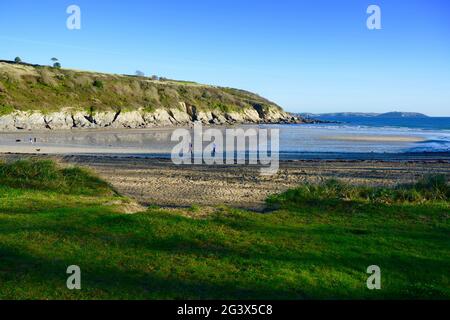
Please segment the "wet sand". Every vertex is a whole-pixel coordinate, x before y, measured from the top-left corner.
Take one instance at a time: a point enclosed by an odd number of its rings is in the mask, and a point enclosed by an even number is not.
[[[366,142],[423,142],[427,140],[420,137],[409,136],[411,137],[405,136],[398,136],[382,135],[376,136],[372,135],[372,136],[365,135],[357,136],[353,135],[349,136],[343,135],[337,135],[333,136],[324,136],[320,139],[327,140],[343,141]]]
[[[15,154],[48,154],[58,155],[75,154],[94,154],[98,155],[105,154],[152,154],[160,151],[160,150],[148,148],[130,147],[118,147],[92,146],[68,146],[33,144],[21,144],[23,145],[11,146],[0,145],[0,154],[4,154],[8,153]],[[165,150],[168,154],[169,150]]]
[[[270,195],[281,192],[305,182],[319,182],[333,177],[355,184],[382,185],[390,185],[413,182],[427,174],[444,174],[450,177],[450,160],[416,161],[339,161],[314,160],[306,161],[282,161],[277,176],[260,176],[260,167],[244,165],[221,166],[191,165],[176,166],[168,159],[148,159],[113,156],[85,156],[81,155],[61,156],[56,155],[50,156],[36,155],[32,156],[0,154],[0,161],[11,161],[26,157],[54,159],[64,165],[78,165],[90,168],[113,185],[124,195],[132,197],[144,205],[155,205],[163,207],[188,207],[193,205],[212,206],[224,205],[255,210],[264,210],[264,200]]]

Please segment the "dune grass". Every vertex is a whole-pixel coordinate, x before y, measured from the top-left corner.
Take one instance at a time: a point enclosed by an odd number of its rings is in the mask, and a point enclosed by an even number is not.
[[[339,202],[371,204],[418,204],[440,202],[438,201],[446,202],[450,200],[450,186],[445,175],[430,175],[424,177],[416,183],[407,185],[400,185],[393,187],[383,187],[357,186],[343,183],[337,180],[328,180],[321,184],[306,184],[282,194],[269,197],[267,203],[272,206],[295,207],[310,204],[339,203]]]
[[[392,189],[348,186],[335,181],[315,186],[305,186],[268,199],[273,211],[263,214],[221,207],[206,218],[194,219],[183,214],[183,210],[169,212],[155,207],[134,215],[121,215],[105,204],[115,196],[113,191],[96,193],[91,190],[103,190],[107,184],[84,174],[77,179],[84,181],[84,187],[73,192],[67,191],[69,182],[54,184],[47,181],[67,177],[64,170],[49,163],[21,163],[1,166],[0,184],[0,298],[5,299],[308,299],[376,299],[409,298],[450,299],[449,273],[450,267],[450,238],[448,184],[443,178],[434,177],[413,186],[404,186]],[[66,267],[76,264],[82,269],[82,291],[71,291],[66,288]],[[382,290],[371,291],[366,288],[367,266],[378,264],[382,271]],[[13,174],[28,166],[42,168],[17,177],[20,182],[14,183]],[[47,187],[37,188],[37,180],[46,182]],[[195,206],[188,214],[200,212],[203,208]],[[415,197],[405,196],[410,192]]]
[[[67,194],[78,195],[110,195],[117,194],[113,187],[90,172],[88,170],[76,167],[68,168],[59,168],[52,160],[45,160],[37,161],[24,160],[11,163],[0,163],[0,185],[15,188],[53,191]]]

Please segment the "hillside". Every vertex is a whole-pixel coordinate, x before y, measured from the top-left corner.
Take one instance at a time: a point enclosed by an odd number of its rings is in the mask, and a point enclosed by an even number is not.
[[[378,117],[389,118],[427,118],[429,117],[421,113],[407,112],[387,112],[389,113],[385,113],[378,115]]]
[[[300,122],[300,118],[295,118],[285,112],[276,104],[255,94],[237,89],[216,87],[189,82],[169,80],[154,80],[144,77],[87,72],[4,61],[0,61],[0,130],[70,129],[77,128],[142,128],[158,126],[166,126],[185,125],[195,121],[200,121],[207,124],[260,123],[273,123]]]

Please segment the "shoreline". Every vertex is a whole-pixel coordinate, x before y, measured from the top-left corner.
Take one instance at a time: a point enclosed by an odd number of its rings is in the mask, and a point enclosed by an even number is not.
[[[84,146],[48,146],[47,145],[30,145],[10,146],[0,145],[0,155],[46,156],[84,156],[101,157],[124,158],[135,159],[133,158],[150,159],[163,159],[170,160],[171,156],[170,152],[161,152],[157,150],[137,148],[115,147],[104,147],[94,146],[90,147]],[[368,160],[379,161],[445,161],[450,162],[450,152],[425,152],[383,153],[370,152],[372,153],[362,152],[293,152],[283,151],[278,154],[280,162],[287,161],[364,161]],[[245,157],[248,159],[248,152]]]
[[[20,129],[4,130],[0,129],[0,134],[35,134],[68,133],[94,133],[98,132],[117,133],[136,133],[149,132],[180,129],[181,128],[192,129],[195,123],[196,122],[190,121],[192,122],[173,124],[163,124],[146,127],[137,127],[133,128],[119,127],[83,127],[61,128],[45,129],[47,128],[35,129]],[[217,124],[213,123],[201,123],[204,128],[224,129],[238,127],[248,127],[274,125],[289,125],[334,124],[340,124],[337,122],[314,119],[300,119],[296,120],[267,121],[249,122],[243,122],[221,123]]]
[[[275,125],[271,127],[279,130],[280,137],[279,158],[283,160],[313,160],[317,159],[340,160],[383,160],[410,161],[427,159],[438,160],[450,160],[450,133],[426,132],[364,130],[356,132],[352,129],[337,130],[324,128],[320,126],[286,125]],[[150,158],[160,157],[169,158],[176,141],[171,141],[173,130],[182,128],[192,130],[190,126],[172,127],[174,126],[133,129],[119,129],[115,128],[64,130],[54,131],[46,130],[11,132],[0,134],[0,153],[45,154],[56,154],[60,155],[71,154],[79,155],[84,154],[92,155],[105,154],[121,156],[136,156]],[[223,133],[227,128],[256,129],[268,129],[269,125],[248,124],[230,126],[211,125],[205,126],[205,131],[209,128],[219,129]],[[224,148],[219,146],[217,151],[220,155]]]

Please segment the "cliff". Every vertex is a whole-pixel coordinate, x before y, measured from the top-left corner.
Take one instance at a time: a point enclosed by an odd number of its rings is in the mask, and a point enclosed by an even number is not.
[[[276,104],[255,94],[237,89],[216,87],[189,82],[170,80],[154,80],[150,78],[79,71],[4,61],[0,61],[0,131],[19,130],[101,128],[144,128],[162,126],[182,126],[198,121],[209,124],[264,123],[298,123],[304,121],[285,112]]]

